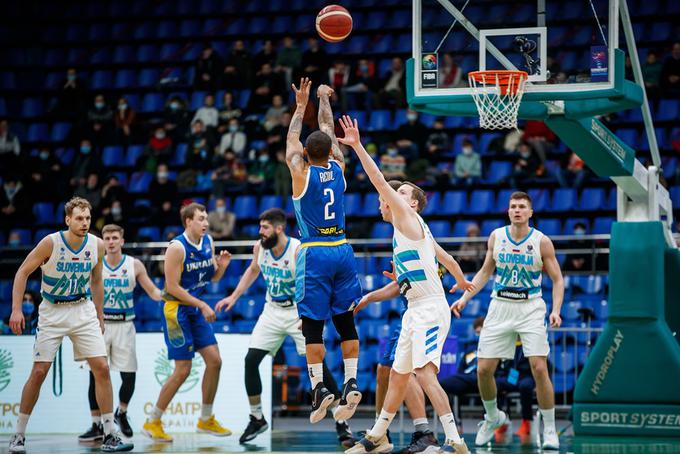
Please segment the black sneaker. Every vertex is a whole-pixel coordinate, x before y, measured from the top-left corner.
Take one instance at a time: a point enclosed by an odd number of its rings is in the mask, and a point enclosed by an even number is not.
[[[332,404],[336,397],[324,386],[323,382],[319,382],[312,391],[312,411],[310,414],[310,423],[315,424],[322,420],[326,415],[328,407]],[[345,418],[337,418],[341,420]]]
[[[131,443],[123,442],[121,438],[117,434],[113,433],[105,436],[104,440],[100,448],[102,452],[118,452],[131,451],[135,446]]]
[[[133,436],[133,431],[128,421],[127,412],[121,412],[117,409],[114,415],[114,422],[119,426],[120,430],[125,437],[130,438]]]
[[[417,431],[412,434],[411,443],[399,451],[395,451],[395,454],[411,454],[425,452],[430,447],[439,447],[439,444],[432,431],[428,430],[424,432]]]
[[[342,394],[338,408],[334,415],[335,420],[349,420],[354,414],[361,399],[362,395],[357,386],[356,379],[351,378],[344,384]]]
[[[348,448],[352,447],[356,441],[353,436],[353,434],[347,422],[345,421],[335,423],[338,440],[343,447]]]
[[[267,422],[264,417],[257,419],[254,415],[249,415],[250,421],[248,425],[242,435],[239,439],[239,443],[244,443],[254,439],[258,435],[266,431],[269,427]]]
[[[78,440],[82,442],[100,441],[104,439],[103,425],[100,423],[92,423],[92,426],[84,433],[78,436]]]

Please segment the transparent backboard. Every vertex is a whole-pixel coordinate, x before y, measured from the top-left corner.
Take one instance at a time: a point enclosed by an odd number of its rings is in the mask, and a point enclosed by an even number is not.
[[[414,0],[413,19],[414,95],[419,96],[469,96],[468,73],[472,71],[502,69],[526,71],[529,75],[526,93],[539,93],[546,99],[560,99],[560,94],[602,90],[613,87],[614,73],[614,49],[618,47],[618,0],[523,0],[517,1],[481,0]]]

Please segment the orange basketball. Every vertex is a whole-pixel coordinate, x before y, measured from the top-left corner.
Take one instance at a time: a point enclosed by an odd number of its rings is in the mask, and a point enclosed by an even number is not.
[[[348,11],[344,7],[337,5],[330,5],[323,8],[318,14],[316,20],[316,29],[322,39],[329,42],[339,42],[345,39],[351,32],[353,23],[352,18]]]

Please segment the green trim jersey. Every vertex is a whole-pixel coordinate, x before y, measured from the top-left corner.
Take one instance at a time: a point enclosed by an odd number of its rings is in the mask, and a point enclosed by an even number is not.
[[[527,236],[519,242],[515,242],[510,236],[509,225],[494,230],[494,244],[493,255],[496,265],[496,275],[491,298],[508,301],[519,301],[540,298],[542,294],[541,286],[543,265],[540,246],[543,233],[532,227]]]
[[[280,256],[274,256],[272,251],[260,246],[257,261],[258,266],[267,285],[266,302],[284,308],[295,308],[295,285],[296,263],[295,253],[301,242],[297,239],[289,237],[285,248]]]
[[[107,262],[107,256],[104,257],[102,274],[103,278],[105,294],[103,312],[104,310],[104,319],[108,321],[128,321],[133,320],[135,316],[133,294],[136,284],[134,262],[134,258],[124,254],[120,263],[113,267]]]
[[[41,293],[44,299],[52,303],[70,303],[91,297],[90,281],[92,269],[97,265],[98,257],[97,237],[88,233],[78,250],[73,250],[66,241],[63,232],[59,231],[49,235],[52,241],[52,252],[49,259],[41,267],[42,274]]]
[[[417,221],[421,224],[424,234],[424,238],[416,241],[409,239],[395,228],[393,238],[393,260],[398,284],[402,295],[406,297],[408,302],[426,297],[440,297],[445,299],[445,294],[439,274],[438,263],[436,256],[435,241],[427,225],[419,215]]]

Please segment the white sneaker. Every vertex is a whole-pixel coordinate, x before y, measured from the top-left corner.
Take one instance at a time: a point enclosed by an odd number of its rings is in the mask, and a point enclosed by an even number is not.
[[[559,450],[559,439],[555,429],[551,428],[545,428],[543,434],[543,438],[542,449],[547,450]]]
[[[499,410],[498,413],[498,417],[496,421],[488,421],[486,414],[484,421],[481,421],[478,425],[479,428],[476,436],[475,443],[477,446],[481,446],[485,445],[491,441],[494,437],[494,432],[497,428],[501,427],[506,424],[508,420],[507,416],[504,412]]]
[[[19,434],[15,434],[10,438],[9,447],[9,453],[25,453],[25,437]]]

